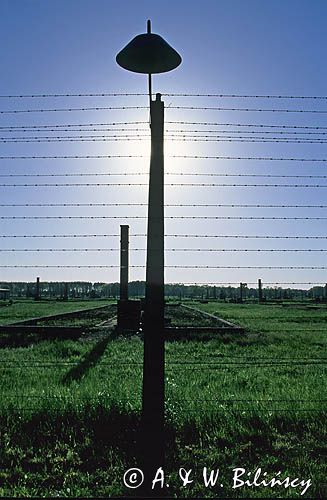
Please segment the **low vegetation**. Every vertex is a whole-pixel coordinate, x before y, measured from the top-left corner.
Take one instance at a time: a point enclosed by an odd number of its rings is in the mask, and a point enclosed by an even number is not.
[[[0,302],[0,325],[4,325],[39,317],[69,312],[106,305],[110,301],[106,300],[72,300],[68,301],[58,300],[52,300],[36,301],[33,299],[21,299],[23,300],[5,301]]]
[[[245,327],[245,335],[218,335],[206,341],[188,340],[166,342],[166,401],[168,494],[174,497],[220,497],[322,498],[326,497],[325,472],[323,465],[323,444],[326,440],[325,423],[326,393],[325,386],[326,366],[325,362],[327,307],[322,305],[314,309],[276,305],[208,303],[196,303],[197,307]],[[0,350],[0,496],[110,496],[131,494],[124,488],[122,478],[125,470],[138,464],[138,441],[140,422],[143,343],[138,336],[116,338],[105,331],[95,339],[84,341],[60,340],[39,342],[24,348],[5,348]],[[232,489],[231,475],[233,467],[243,467],[251,473],[260,467],[271,477],[280,470],[284,477],[311,479],[313,484],[302,497],[299,489],[269,488],[246,488]],[[222,470],[219,484],[211,488],[204,488],[201,471],[205,467]],[[184,489],[178,477],[178,468],[193,469],[194,482]],[[67,306],[90,307],[90,302],[85,301],[84,306],[80,303],[52,303],[56,310]],[[25,314],[8,306],[7,323]],[[179,312],[175,318],[178,324],[182,321]]]

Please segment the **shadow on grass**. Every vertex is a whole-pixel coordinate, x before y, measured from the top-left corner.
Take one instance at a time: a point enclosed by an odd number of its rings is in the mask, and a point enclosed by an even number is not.
[[[33,458],[34,454],[52,459],[61,454],[65,455],[70,448],[78,451],[79,459],[75,464],[76,469],[86,472],[92,472],[98,468],[104,468],[115,465],[110,463],[113,455],[117,458],[116,466],[131,466],[136,463],[140,464],[142,460],[143,446],[143,434],[140,411],[128,409],[125,405],[113,404],[109,407],[101,404],[92,405],[85,404],[81,410],[70,408],[63,411],[56,409],[50,409],[42,410],[30,416],[26,415],[22,418],[18,410],[13,412],[8,416],[0,415],[0,430],[11,433],[10,448],[20,450],[29,450],[26,457],[28,468],[33,467]],[[173,449],[175,454],[175,431],[170,423],[166,427],[166,444],[171,454]],[[5,445],[0,442],[0,457],[5,467],[10,467],[12,457],[4,452]],[[17,464],[18,466],[22,456],[17,454]],[[44,463],[48,460],[44,458],[40,463]],[[71,465],[67,463],[67,468]]]
[[[118,404],[109,407],[100,404],[84,406],[82,410],[70,409],[62,412],[48,409],[22,419],[20,412],[0,417],[0,429],[9,439],[7,445],[3,439],[0,444],[0,458],[5,475],[3,481],[7,491],[16,492],[15,488],[22,481],[30,493],[44,493],[46,485],[48,496],[53,496],[54,491],[67,493],[67,484],[80,489],[84,496],[101,496],[134,495],[133,491],[124,489],[122,478],[127,468],[140,466],[142,459],[140,452],[140,433],[141,429],[139,412]],[[317,415],[306,416],[302,414],[296,421],[291,414],[263,417],[259,415],[234,416],[226,421],[226,415],[222,414],[200,419],[189,417],[179,425],[169,418],[166,427],[166,464],[167,470],[176,472],[181,465],[195,470],[195,459],[197,468],[221,466],[223,471],[240,463],[251,471],[264,458],[265,466],[272,468],[276,466],[274,455],[278,452],[280,463],[288,463],[292,474],[299,474],[299,468],[308,461],[307,469],[317,458],[322,459],[323,450],[321,446],[323,413],[317,422]],[[168,495],[179,498],[182,492],[179,480],[174,480]],[[194,482],[194,490],[189,490],[194,498],[203,497],[203,489]],[[308,435],[309,431],[312,441],[309,449],[303,446],[303,434]],[[315,476],[323,482],[322,470],[315,466]],[[218,499],[222,494],[218,487],[212,491]],[[323,494],[316,489],[317,498],[324,498]],[[134,492],[140,499],[140,489]],[[303,470],[302,474],[307,474],[308,470]],[[302,461],[298,463],[300,455]]]
[[[107,336],[96,344],[91,351],[88,352],[79,364],[68,371],[63,377],[62,382],[64,385],[68,385],[75,381],[80,380],[91,368],[95,366],[103,354],[106,348],[111,337]]]

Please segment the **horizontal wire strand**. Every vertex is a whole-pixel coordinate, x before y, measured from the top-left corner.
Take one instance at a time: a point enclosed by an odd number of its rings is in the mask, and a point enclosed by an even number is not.
[[[227,249],[189,248],[166,248],[165,251],[176,252],[245,252],[258,252],[262,253],[267,252],[327,252],[327,249],[234,249]],[[27,248],[19,249],[9,248],[11,249],[0,249],[0,252],[99,252],[120,251],[120,248],[63,248],[49,249],[51,248],[43,249],[31,249]],[[146,251],[146,248],[130,248],[129,250],[130,252],[139,251]]]
[[[287,161],[298,162],[327,162],[327,158],[305,158],[283,157],[257,157],[249,156],[245,157],[241,156],[220,156],[198,155],[167,155],[167,158],[190,159],[203,159],[226,160],[242,160],[265,161]],[[149,156],[141,155],[33,155],[15,156],[12,155],[8,156],[0,156],[0,160],[14,160],[37,159],[105,159],[114,158],[116,159],[121,158],[149,158]]]
[[[81,138],[79,139],[50,139],[42,140],[44,139],[32,140],[24,140],[26,139],[18,140],[0,140],[0,143],[4,144],[23,143],[65,143],[70,142],[68,143],[91,142],[106,142],[143,141],[150,140],[150,136],[146,137],[147,136],[138,136],[136,135],[131,137],[123,136],[125,137],[114,138],[106,137],[108,138],[98,139],[99,138],[93,139],[90,138],[86,139]],[[186,139],[181,139],[181,142],[186,142]],[[176,141],[176,139],[171,139],[172,141]],[[319,141],[320,144],[325,142]],[[313,141],[314,143],[318,143],[317,141]]]
[[[162,96],[179,97],[199,97],[222,98],[245,98],[284,99],[299,99],[303,100],[307,99],[320,100],[327,100],[327,96],[280,95],[276,94],[275,95],[259,94],[237,94],[215,93],[161,93]],[[11,98],[9,99],[17,98],[51,98],[74,97],[108,97],[145,96],[149,95],[145,93],[101,92],[90,92],[86,93],[47,93],[29,94],[7,95],[0,95],[0,98]]]
[[[116,206],[114,207],[127,206],[143,206],[147,207],[148,203],[18,203],[12,204],[4,203],[0,203],[0,207],[93,207],[91,206],[100,207],[109,207]],[[284,205],[262,204],[165,204],[165,207],[199,207],[244,208],[315,208],[322,209],[327,208],[327,205]]]
[[[108,133],[119,132],[123,133],[119,137],[123,137],[130,132],[136,133],[143,137],[150,137],[147,133],[149,129],[131,128],[124,129],[114,128],[87,128],[83,129],[75,128],[70,129],[66,128],[58,129],[51,128],[49,129],[38,129],[4,130],[0,130],[0,134],[9,134],[1,138],[4,140],[24,139],[31,138],[40,139],[47,138],[51,139],[80,138],[97,137],[96,133],[101,132],[106,132],[106,134],[102,134],[98,137],[106,137]],[[70,133],[75,133],[76,135],[69,136],[67,135],[53,136],[49,135],[45,136],[40,135],[30,136],[24,135],[32,132],[39,132],[43,133],[45,132],[54,134],[57,133],[65,134]],[[303,139],[325,139],[324,132],[316,132],[317,136],[310,137],[306,132]],[[17,133],[21,134],[23,135],[15,137]],[[293,137],[289,137],[290,139],[299,137],[295,136]],[[142,135],[138,133],[142,131]],[[264,136],[265,138],[270,136]]]
[[[288,236],[290,235],[285,236],[257,235],[214,235],[182,234],[166,234],[165,237],[184,238],[224,238],[247,239],[327,239],[327,236]],[[108,234],[66,234],[44,235],[8,235],[0,234],[0,238],[81,238],[88,237],[86,238],[95,237],[117,237],[121,235],[117,233]],[[129,236],[136,237],[145,237],[148,235],[145,233],[134,233]]]
[[[316,184],[256,184],[239,184],[217,183],[165,183],[165,186],[169,186],[171,187],[175,186],[182,187],[276,187],[299,188],[327,188],[327,183],[326,185]],[[28,183],[20,184],[14,183],[16,184],[0,184],[0,187],[61,187],[78,186],[93,187],[97,186],[101,187],[118,186],[148,186],[148,183]]]
[[[195,137],[216,137],[214,134],[250,134],[238,138],[252,138],[254,134],[263,134],[258,138],[283,139],[285,135],[290,137],[285,137],[285,140],[297,138],[306,139],[309,135],[308,139],[320,139],[312,136],[326,136],[327,132],[292,131],[278,130],[269,131],[265,130],[234,130],[206,129],[202,130],[196,129],[180,129],[172,128],[170,129],[165,129],[165,134],[169,136],[181,137],[185,136],[189,137],[195,135]],[[149,128],[112,128],[112,125],[105,128],[95,127],[97,128],[84,128],[76,126],[75,128],[63,128],[64,126],[57,125],[62,128],[36,128],[30,129],[27,127],[22,127],[17,130],[4,127],[0,127],[0,132],[9,134],[18,133],[24,134],[34,132],[49,132],[58,133],[67,132],[84,133],[80,135],[69,136],[65,135],[55,136],[22,136],[16,137],[9,136],[1,137],[1,140],[12,139],[10,140],[21,139],[54,139],[100,137],[107,137],[107,135],[102,134],[98,136],[87,134],[84,132],[91,132],[95,133],[100,132],[120,132],[119,136],[123,136],[128,132],[143,132],[142,137],[149,137],[145,132],[149,132]],[[269,134],[278,134],[278,137],[270,137]],[[237,138],[235,135],[230,138]],[[226,137],[225,135],[217,137]]]
[[[49,124],[27,125],[29,124],[21,125],[4,125],[0,126],[0,130],[17,130],[24,129],[33,130],[37,128],[47,129],[52,128],[56,129],[65,127],[66,128],[78,127],[83,129],[83,127],[93,127],[106,126],[106,127],[110,126],[133,125],[139,125],[143,124],[144,125],[149,122],[137,120],[139,121],[130,121],[106,122],[102,123],[100,122],[95,123],[91,122],[85,123],[76,123],[70,124],[72,123],[56,124]]]
[[[285,113],[306,113],[323,114],[327,113],[327,110],[316,110],[294,109],[276,109],[254,108],[228,108],[224,107],[204,106],[168,106],[167,109],[190,110],[213,111],[226,111],[249,112],[262,112]]]
[[[297,269],[326,270],[327,268],[326,266],[219,266],[197,265],[165,265],[165,268],[184,269]],[[42,265],[36,264],[38,265],[0,265],[0,268],[120,268],[120,265]],[[141,265],[131,265],[128,267],[135,268],[144,268],[147,266]]]
[[[0,156],[0,160],[5,160],[5,159],[9,160],[26,159],[108,159],[112,158],[116,159],[121,158],[148,158],[147,156],[141,155],[55,155],[51,156],[41,155],[35,155],[33,156]]]
[[[4,110],[0,110],[0,114],[9,114],[30,113],[39,113],[60,112],[91,111],[114,110],[119,110],[144,109],[148,109],[148,106],[95,106],[97,107],[92,107],[70,108],[61,108],[39,109],[34,109]]]
[[[249,138],[229,137],[227,136],[219,138],[202,138],[199,136],[190,137],[186,136],[167,135],[170,141],[177,142],[205,142],[254,143],[263,143],[308,144],[326,144],[327,140],[317,139],[313,140],[303,138],[299,139],[295,138],[258,138],[253,137]],[[19,138],[21,139],[1,138],[0,143],[6,144],[21,143],[63,143],[68,142],[72,143],[81,142],[119,142],[140,140],[141,141],[150,140],[150,136],[144,135],[138,135],[128,136],[103,136],[101,139],[100,136],[93,136],[96,138],[85,138],[81,137],[75,138],[50,138],[46,139],[42,138],[31,139]]]
[[[165,216],[164,219],[179,219],[183,220],[187,219],[196,220],[194,219],[205,220],[326,220],[327,217],[297,217],[259,216],[261,217],[253,216]],[[145,220],[149,218],[146,216],[0,216],[0,220],[38,220],[71,219],[101,220],[114,219],[138,219]],[[156,218],[152,217],[153,221]]]
[[[162,96],[179,97],[199,97],[222,98],[250,98],[279,99],[299,99],[303,100],[307,99],[320,100],[327,100],[327,96],[314,96],[280,95],[276,94],[276,95],[237,94],[215,93],[161,93]],[[110,97],[133,96],[146,96],[149,94],[141,93],[103,92],[96,92],[94,93],[91,92],[87,93],[49,93],[29,94],[7,95],[0,95],[0,98],[46,98],[79,97]]]
[[[243,108],[237,107],[203,106],[178,106],[170,105],[165,109],[190,110],[213,111],[226,111],[249,112],[255,112],[292,113],[298,113],[323,114],[327,113],[327,110],[323,109],[313,109],[309,110],[305,109],[294,109],[272,108]],[[148,106],[91,106],[93,107],[59,108],[42,108],[26,109],[4,110],[0,110],[0,114],[9,114],[32,113],[68,112],[100,111],[107,110],[120,110],[143,109],[148,109]]]
[[[217,412],[217,411],[222,412],[240,412],[244,413],[247,411],[256,413],[261,412],[259,413],[267,412],[271,413],[276,412],[285,412],[293,414],[297,412],[318,413],[326,411],[323,409],[309,408],[305,409],[301,408],[299,409],[295,408],[291,409],[279,408],[246,408],[248,407],[240,408],[224,408],[221,407],[217,408],[212,408],[208,409],[198,408],[196,410],[188,408],[185,408],[185,411],[198,414],[200,410],[202,414]],[[0,408],[0,411],[10,411],[14,410],[20,413],[27,412],[32,412],[39,411],[39,408],[18,407],[9,406],[11,407],[4,407]],[[130,404],[129,399],[124,402]]]
[[[294,129],[317,130],[326,130],[327,126],[318,126],[296,125],[287,125],[265,124],[255,124],[233,123],[211,122],[205,121],[207,122],[195,121],[178,121],[165,121],[166,124],[194,125],[198,125],[211,126],[211,125],[218,126],[228,126],[247,127],[251,128],[255,127],[260,128],[269,128]]]
[[[213,122],[189,121],[169,121],[165,121],[166,124],[181,125],[195,125],[212,126],[236,127],[249,128],[272,128],[274,129],[278,128],[283,130],[288,129],[313,130],[327,130],[327,126],[287,125],[268,124],[238,123]],[[149,122],[137,120],[139,121],[100,122],[96,123],[92,122],[84,123],[78,123],[70,124],[72,123],[54,124],[22,125],[4,125],[0,126],[0,130],[8,130],[31,129],[40,128],[45,129],[52,128],[59,129],[57,128],[86,127],[112,126],[149,124],[147,123]],[[257,131],[253,132],[257,134]]]
[[[181,283],[176,282],[172,283],[165,283],[165,285],[176,285],[180,286],[187,285],[187,286],[192,285],[198,286],[199,285],[235,285],[239,286],[241,282],[186,282],[184,281]],[[325,286],[326,282],[293,282],[295,281],[289,282],[274,282],[264,281],[266,282],[262,282],[262,286],[269,285],[282,285],[280,284],[287,285],[321,285]],[[258,285],[258,282],[249,282],[248,280],[247,284],[250,285]]]
[[[54,174],[53,173],[47,174],[42,173],[14,174],[10,173],[6,174],[0,174],[0,178],[33,177],[91,177],[128,176],[149,176],[149,172],[80,172],[70,173],[64,172],[66,173]],[[274,178],[295,178],[326,179],[327,175],[288,175],[266,174],[243,174],[235,173],[237,174],[225,173],[205,173],[193,172],[189,173],[185,172],[171,172],[169,171],[164,174],[170,176],[185,176],[190,177],[194,176],[211,177],[227,177]]]
[[[238,130],[234,130],[226,129],[228,130],[212,129],[201,129],[203,130],[195,129],[187,129],[166,129],[165,131],[166,133],[189,134],[211,134],[204,137],[211,137],[212,134],[225,134],[229,133],[236,134],[252,134],[248,136],[250,137],[254,134],[273,134],[297,136],[306,136],[327,135],[327,132],[311,132],[305,131],[301,132],[297,131],[273,130],[274,131],[260,130],[243,130],[245,129]],[[121,129],[125,131],[128,130],[137,130],[142,131],[139,129]],[[102,130],[95,129],[94,132],[101,131],[106,131]],[[148,129],[141,129],[145,131]],[[255,127],[255,125],[252,126]]]
[[[327,402],[327,399],[306,399],[268,398],[264,399],[260,398],[246,399],[226,399],[212,398],[210,399],[196,398],[195,401],[199,402],[231,404],[246,403],[255,403],[257,404],[277,402],[282,403],[323,403]],[[83,397],[85,398],[74,395],[64,395],[46,394],[41,396],[35,395],[14,394],[13,396],[9,395],[1,395],[2,398],[10,400],[21,400],[27,399],[44,401],[54,399],[62,400],[86,401],[84,402],[92,401],[96,402],[111,395],[109,394],[100,394],[91,398],[87,395]],[[195,400],[183,399],[183,402],[191,402]],[[166,404],[171,402],[170,397]]]
[[[124,134],[120,133],[121,134],[116,134],[106,135],[102,134],[98,135],[91,135],[87,134],[70,136],[69,135],[51,136],[32,136],[14,137],[8,136],[10,137],[0,137],[0,141],[5,142],[11,142],[23,140],[26,141],[32,140],[34,141],[50,139],[52,140],[71,139],[82,139],[93,138],[95,139],[100,138],[104,138],[108,139],[113,138],[117,138],[122,139],[128,137],[132,137],[141,138],[143,137],[150,138],[150,134],[144,133],[140,134],[138,133],[132,135],[125,133]],[[124,132],[136,132],[140,129],[132,129],[126,130],[125,128]],[[112,132],[117,132],[117,128],[109,131]],[[144,132],[147,130],[144,128]]]
[[[230,360],[226,361],[222,360],[218,362],[199,362],[187,361],[183,362],[179,361],[171,362],[166,362],[166,366],[171,366],[175,365],[179,366],[188,365],[191,367],[198,365],[208,365],[207,369],[223,366],[234,366],[232,365],[241,366],[283,366],[318,365],[327,365],[325,358],[313,360],[311,358],[292,361],[282,359],[281,361],[271,359],[267,361],[264,358],[258,361],[252,360],[253,361],[245,360],[240,361]],[[17,367],[17,363],[13,363],[6,361],[1,361],[1,369],[11,367],[19,369],[36,366],[41,367],[64,366],[79,366],[80,361],[75,362],[65,361],[48,362],[22,363]],[[113,361],[109,362],[101,361],[97,366],[129,366],[138,366],[142,367],[143,363],[142,361],[126,361],[128,362],[121,361],[115,362]]]

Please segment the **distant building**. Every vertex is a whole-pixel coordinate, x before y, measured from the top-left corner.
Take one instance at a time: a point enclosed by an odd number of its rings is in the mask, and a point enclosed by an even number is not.
[[[0,300],[4,300],[9,298],[10,296],[10,289],[8,288],[0,288]]]

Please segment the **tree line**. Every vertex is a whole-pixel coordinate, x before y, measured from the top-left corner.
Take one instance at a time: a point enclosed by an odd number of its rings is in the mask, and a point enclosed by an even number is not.
[[[64,282],[48,282],[44,281],[39,284],[39,291],[41,299],[92,299],[119,298],[120,286],[118,282],[111,283],[78,281]],[[233,301],[239,301],[241,296],[240,286],[187,285],[182,284],[165,284],[165,294],[167,298],[186,299],[214,300]],[[270,287],[265,287],[263,282],[263,300],[299,300],[310,299],[321,300],[326,298],[327,287],[319,286],[315,286],[307,290],[296,288]],[[0,288],[9,290],[8,295],[11,298],[34,298],[36,295],[36,282],[0,282]],[[129,283],[129,297],[135,299],[144,297],[145,293],[145,281],[133,281]],[[244,286],[242,293],[243,300],[258,299],[259,295],[258,288]]]

